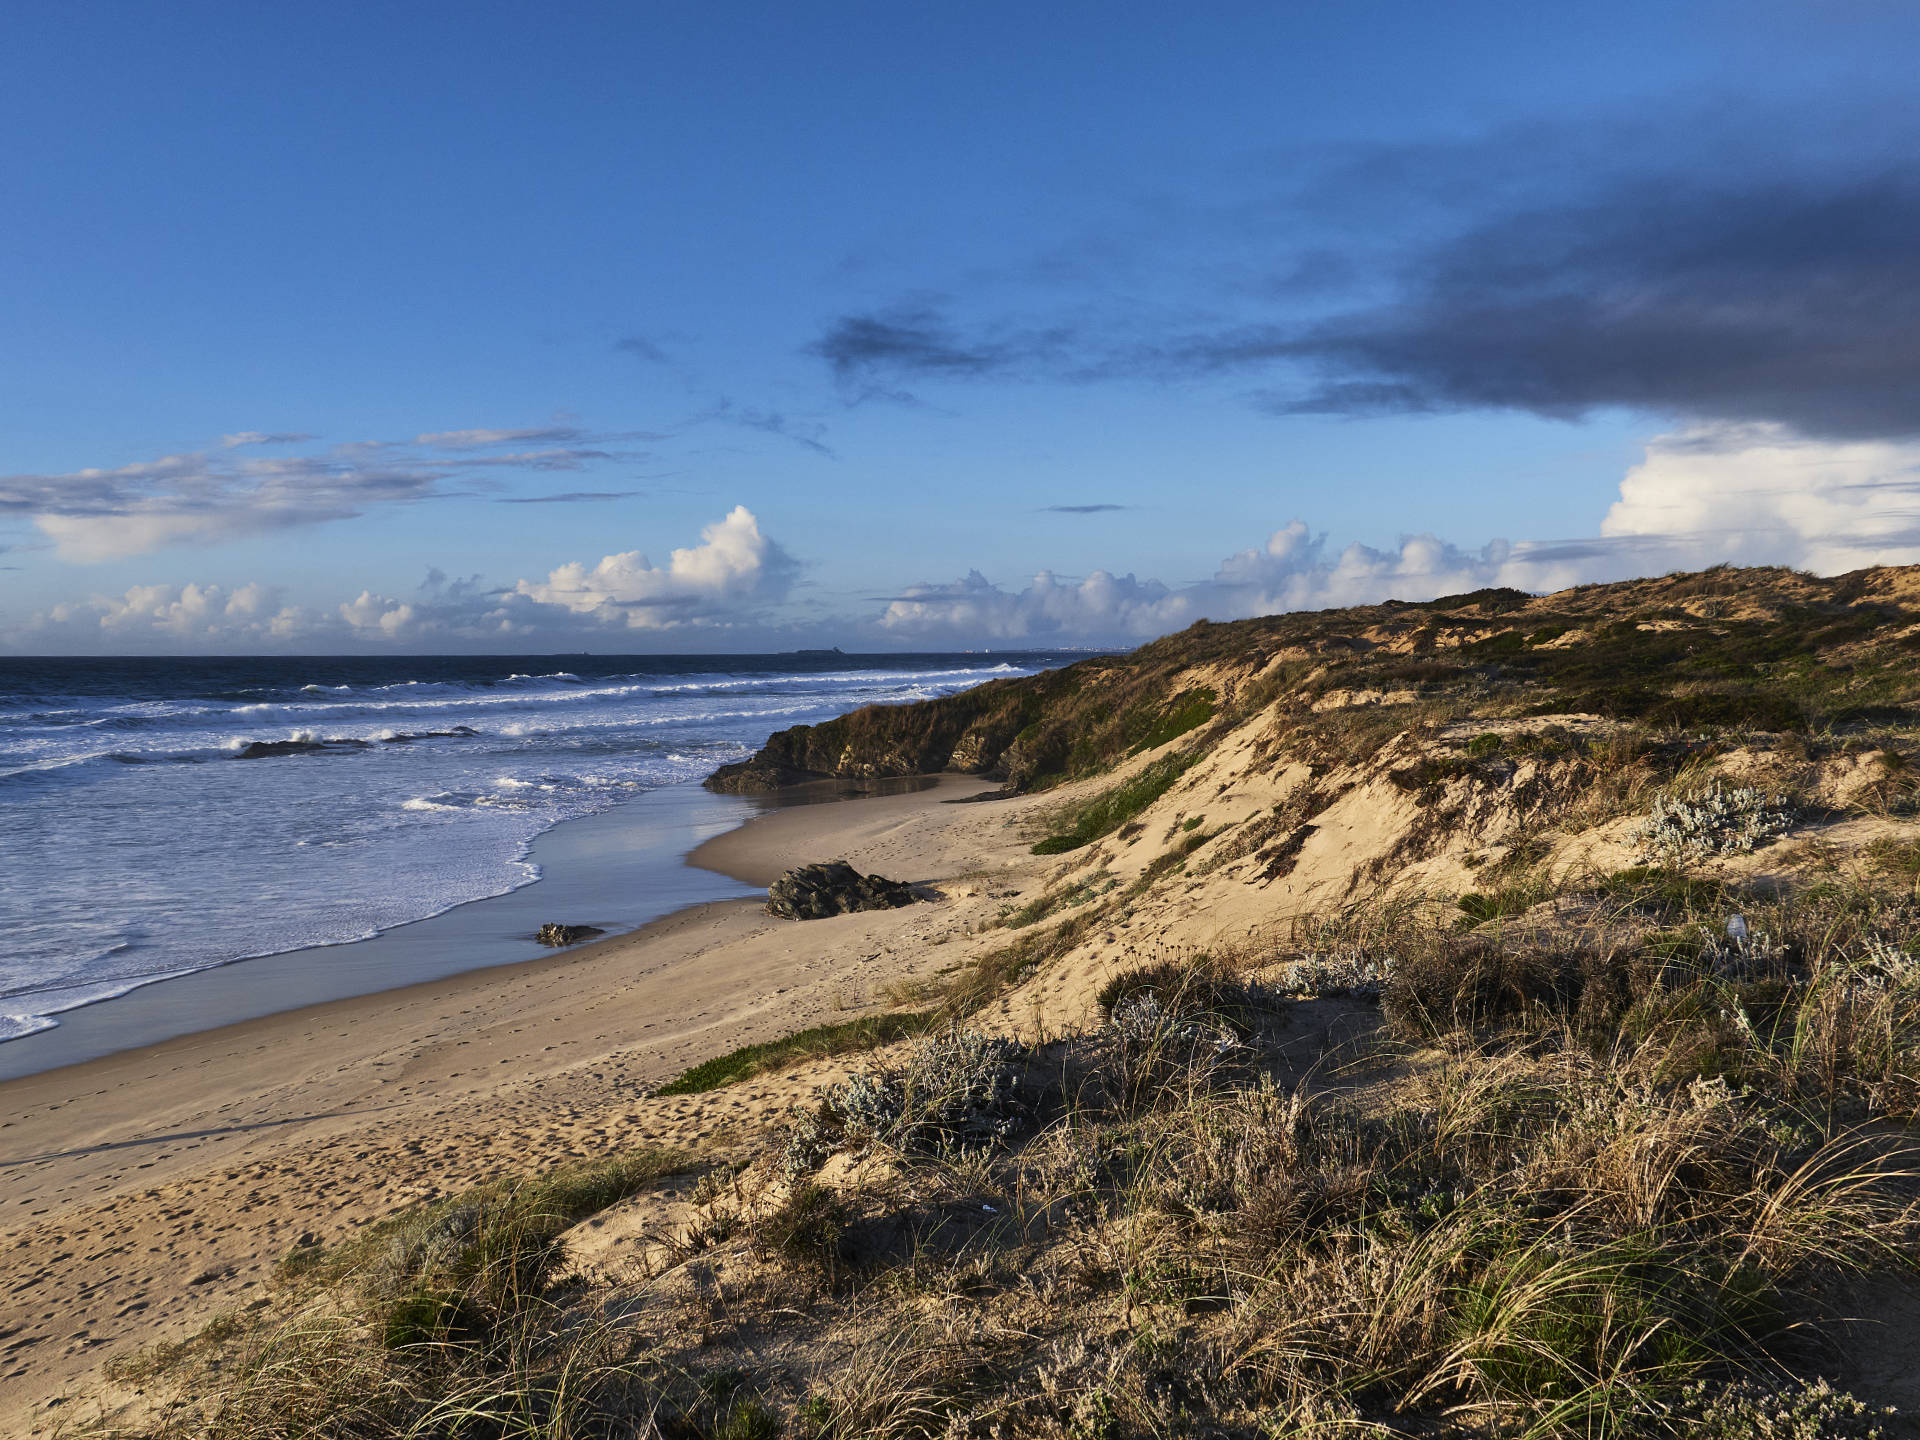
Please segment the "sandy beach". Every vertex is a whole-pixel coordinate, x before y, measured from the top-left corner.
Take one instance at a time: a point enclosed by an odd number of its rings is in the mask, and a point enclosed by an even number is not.
[[[45,1434],[102,1362],[154,1341],[188,1336],[215,1314],[247,1305],[276,1261],[302,1240],[328,1241],[404,1205],[489,1178],[652,1141],[710,1147],[785,1110],[816,1076],[805,1074],[689,1098],[649,1099],[648,1091],[697,1061],[880,1005],[881,987],[949,964],[992,902],[984,884],[951,881],[1027,860],[1019,819],[1041,801],[945,804],[993,787],[951,777],[922,792],[775,809],[698,848],[693,863],[758,887],[794,864],[843,856],[862,869],[922,884],[945,882],[946,898],[897,910],[798,924],[772,919],[753,898],[694,905],[630,933],[549,957],[266,1016],[0,1083],[0,1243],[8,1259],[0,1283],[0,1433]]]

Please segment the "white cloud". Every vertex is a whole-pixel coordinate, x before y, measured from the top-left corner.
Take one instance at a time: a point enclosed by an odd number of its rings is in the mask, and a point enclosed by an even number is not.
[[[1218,620],[1397,599],[1417,601],[1494,585],[1537,591],[1722,563],[1778,564],[1830,574],[1871,565],[1920,563],[1920,444],[1814,442],[1775,424],[1701,428],[1655,438],[1621,483],[1619,496],[1592,537],[1558,541],[1494,541],[1470,551],[1425,533],[1403,538],[1390,550],[1354,543],[1329,556],[1324,539],[1296,518],[1263,543],[1228,556],[1209,581],[1176,589],[1098,571],[1077,585],[1044,571],[1021,590],[1003,590],[975,571],[964,581],[911,587],[890,604],[878,623],[889,633],[963,644],[969,636],[998,640],[1126,642],[1168,632],[1202,616]]]
[[[998,641],[1055,638],[1073,641],[1092,636],[1150,636],[1178,628],[1198,617],[1189,596],[1176,594],[1159,582],[1097,571],[1076,583],[1043,571],[1018,593],[1001,590],[976,570],[959,582],[913,585],[889,603],[878,624],[890,632],[913,635],[941,634]]]
[[[1222,559],[1210,579],[1183,587],[1101,569],[1081,579],[1044,571],[1016,588],[1003,588],[976,571],[952,583],[911,585],[875,615],[826,617],[801,626],[781,619],[799,567],[744,505],[704,529],[699,544],[673,550],[659,567],[637,549],[559,566],[543,578],[490,587],[479,575],[451,582],[436,569],[418,590],[399,599],[371,589],[303,611],[267,585],[151,585],[53,607],[0,639],[46,651],[399,646],[470,648],[516,643],[559,648],[598,636],[646,630],[665,645],[668,632],[725,628],[745,644],[776,646],[847,641],[926,645],[1136,643],[1207,617],[1215,620],[1394,599],[1417,600],[1499,584],[1534,591],[1725,562],[1785,564],[1830,573],[1871,564],[1920,563],[1920,445],[1812,442],[1774,426],[1694,430],[1656,438],[1622,480],[1618,499],[1587,538],[1493,542],[1471,550],[1422,533],[1380,548],[1355,543],[1336,550],[1298,518]],[[92,517],[92,525],[67,529],[68,515],[43,516],[43,529],[70,554],[121,553],[195,532],[200,512],[155,508]],[[351,487],[324,466],[309,491],[307,461],[263,461],[243,472],[263,514],[275,504],[344,505],[353,493],[411,494],[406,476],[361,471]],[[171,457],[142,466],[68,476],[79,502],[128,487],[166,485],[187,494],[203,457]]]
[[[249,583],[230,590],[215,584],[133,586],[118,596],[96,595],[84,601],[59,604],[33,618],[25,629],[26,636],[65,637],[83,645],[110,636],[135,642],[161,640],[204,647],[289,639],[308,631],[300,611],[283,605],[278,588]]]
[[[964,644],[969,636],[1004,641],[1129,642],[1164,634],[1202,618],[1220,620],[1373,601],[1391,596],[1417,600],[1503,582],[1511,547],[1497,541],[1477,553],[1464,552],[1429,535],[1411,536],[1390,552],[1355,543],[1327,559],[1324,536],[1315,536],[1297,519],[1273,533],[1264,544],[1226,557],[1210,581],[1175,589],[1155,581],[1097,571],[1076,584],[1044,571],[1020,591],[1001,590],[975,571],[960,583],[913,586],[891,602],[878,623],[889,632]]]
[[[420,629],[419,616],[412,605],[364,590],[357,598],[338,607],[341,618],[356,635],[394,639],[411,638]]]
[[[223,447],[230,448],[249,446],[296,444],[314,440],[315,436],[302,432],[278,432],[243,431],[224,435],[220,439]]]
[[[785,599],[797,567],[779,546],[760,532],[755,516],[743,506],[737,506],[722,520],[703,529],[701,545],[672,550],[667,566],[655,567],[639,550],[607,555],[591,568],[578,561],[554,569],[544,581],[519,580],[514,593],[541,605],[561,607],[575,615],[636,629],[656,629],[685,624],[708,624],[736,619],[744,612]]]
[[[515,429],[483,428],[425,433],[415,436],[414,444],[444,449],[474,449],[506,444],[544,443],[564,445],[584,438],[579,430],[569,427]]]
[[[1659,545],[1684,558],[1679,563],[1773,563],[1830,574],[1877,564],[1909,564],[1920,560],[1920,444],[1884,442],[1837,443],[1808,440],[1779,425],[1714,426],[1657,438],[1649,444],[1646,458],[1623,478],[1620,497],[1600,525],[1601,535],[1625,544]]]

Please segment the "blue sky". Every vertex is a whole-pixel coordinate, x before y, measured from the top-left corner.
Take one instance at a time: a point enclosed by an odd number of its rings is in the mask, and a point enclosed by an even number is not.
[[[0,59],[0,548],[0,648],[28,651],[908,648],[1120,643],[1211,617],[1512,583],[1534,588],[1736,559],[1826,570],[1920,559],[1920,180],[1911,71],[1920,14],[1905,4],[1003,5],[71,5],[17,8]]]

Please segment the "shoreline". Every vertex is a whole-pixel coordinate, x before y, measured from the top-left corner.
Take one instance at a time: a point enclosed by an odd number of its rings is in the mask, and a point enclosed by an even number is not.
[[[158,1340],[183,1340],[221,1310],[242,1307],[297,1244],[332,1241],[397,1209],[512,1173],[525,1173],[646,1141],[709,1150],[778,1120],[813,1081],[805,1074],[701,1095],[653,1098],[652,1090],[689,1067],[733,1050],[884,1006],[890,987],[928,977],[960,952],[983,901],[948,900],[806,922],[775,920],[757,898],[720,899],[676,910],[634,930],[548,955],[247,1019],[0,1082],[0,1334],[0,1432],[25,1434],[64,1413],[47,1402],[88,1383],[103,1361]],[[945,800],[994,787],[952,775],[927,788],[844,803],[774,806],[703,844],[685,868],[735,886],[805,861],[845,857],[861,869],[916,882],[947,880],[1025,859],[1011,806],[949,805]]]
[[[658,788],[599,812],[562,821],[534,838],[525,859],[539,868],[539,878],[358,939],[244,957],[157,978],[122,992],[49,1013],[55,1024],[0,1042],[0,1083],[245,1021],[395,990],[476,971],[550,960],[582,951],[584,944],[550,950],[532,938],[542,923],[593,924],[607,933],[585,944],[620,938],[688,908],[746,896],[753,886],[718,867],[688,863],[701,845],[754,819],[771,806],[758,798],[715,795],[694,782]]]

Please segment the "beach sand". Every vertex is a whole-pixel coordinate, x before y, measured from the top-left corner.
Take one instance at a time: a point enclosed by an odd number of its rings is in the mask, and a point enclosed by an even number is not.
[[[950,777],[928,791],[775,809],[698,848],[695,863],[759,886],[794,864],[845,857],[864,870],[945,889],[934,903],[800,924],[772,919],[756,899],[700,904],[623,935],[546,958],[275,1014],[0,1083],[0,1434],[40,1434],[71,1418],[102,1362],[158,1340],[178,1340],[255,1298],[276,1261],[299,1243],[330,1242],[407,1204],[509,1174],[652,1142],[712,1148],[767,1124],[840,1067],[826,1062],[796,1074],[692,1097],[649,1098],[649,1090],[704,1058],[880,1007],[889,982],[933,973],[987,942],[968,934],[1016,889],[1031,885],[1026,822],[1051,799],[945,804],[992,787]]]

